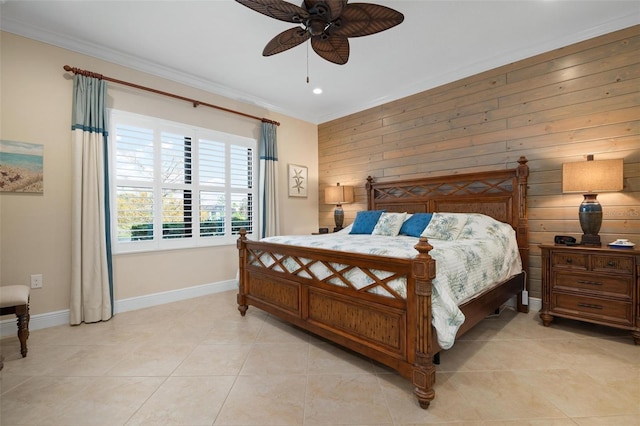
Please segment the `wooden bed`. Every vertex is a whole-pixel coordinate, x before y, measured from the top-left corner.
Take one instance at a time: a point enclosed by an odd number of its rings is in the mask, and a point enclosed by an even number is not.
[[[419,253],[414,259],[405,259],[339,252],[314,248],[298,247],[248,240],[242,230],[237,245],[239,252],[239,292],[237,297],[238,309],[243,316],[251,305],[390,367],[411,380],[420,406],[426,409],[434,398],[435,368],[432,358],[440,352],[435,329],[431,325],[431,283],[436,273],[435,262],[428,253],[433,247],[422,237],[415,248]],[[368,209],[392,212],[440,212],[481,213],[510,224],[515,230],[524,271],[482,293],[460,306],[466,318],[456,336],[461,335],[517,294],[517,311],[528,312],[528,306],[522,303],[521,291],[529,286],[526,279],[528,268],[528,224],[526,208],[526,196],[528,173],[527,159],[520,157],[517,168],[477,173],[377,183],[369,176],[367,185]],[[374,277],[375,285],[385,286],[387,281],[404,276],[407,282],[407,298],[382,296],[352,287],[343,274],[351,268],[359,268],[366,273],[372,270],[389,271],[391,276],[382,280]],[[317,279],[310,273],[308,260],[324,263],[334,274],[322,280]],[[283,266],[284,259],[296,261],[301,268],[290,273]],[[266,254],[274,261],[268,267],[258,259]],[[330,284],[328,280],[336,277],[345,283],[345,287]],[[347,266],[338,269],[337,264]]]

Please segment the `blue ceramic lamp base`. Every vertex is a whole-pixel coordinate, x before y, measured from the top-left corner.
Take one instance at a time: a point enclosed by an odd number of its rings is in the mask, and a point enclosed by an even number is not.
[[[333,231],[335,232],[339,231],[343,229],[344,217],[344,212],[341,206],[342,205],[337,205],[336,209],[334,211],[334,217],[335,225],[336,225]]]
[[[579,208],[579,220],[583,233],[581,241],[581,245],[592,246],[601,246],[601,240],[598,234],[601,227],[603,215],[601,206],[596,198],[597,194],[589,193],[584,195],[584,199]]]

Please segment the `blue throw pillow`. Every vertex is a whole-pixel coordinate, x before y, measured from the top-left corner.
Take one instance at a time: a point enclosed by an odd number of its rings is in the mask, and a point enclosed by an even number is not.
[[[400,230],[399,235],[406,235],[416,237],[420,237],[422,233],[428,225],[432,217],[432,213],[414,213],[409,219],[405,220]]]
[[[350,234],[371,234],[384,210],[373,210],[369,211],[359,211],[356,216]]]

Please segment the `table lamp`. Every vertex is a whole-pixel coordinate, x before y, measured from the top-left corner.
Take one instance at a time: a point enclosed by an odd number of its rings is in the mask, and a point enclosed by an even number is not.
[[[342,204],[350,203],[354,202],[354,186],[341,186],[339,182],[337,185],[325,188],[325,204],[335,204],[336,208],[334,211],[334,216],[335,224],[334,233],[342,229],[343,229],[344,215]]]
[[[579,220],[583,232],[581,244],[589,246],[601,246],[601,241],[598,233],[602,223],[602,207],[597,200],[597,193],[623,190],[623,160],[619,159],[594,161],[593,155],[588,155],[585,162],[564,163],[562,171],[562,193],[583,193],[584,199],[579,208]]]

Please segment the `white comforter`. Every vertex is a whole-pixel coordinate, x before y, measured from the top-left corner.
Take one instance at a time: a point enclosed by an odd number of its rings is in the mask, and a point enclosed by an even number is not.
[[[458,329],[466,319],[457,306],[472,298],[482,290],[490,287],[520,272],[522,268],[514,230],[508,225],[479,214],[469,214],[465,225],[457,239],[451,241],[434,239],[429,239],[429,243],[435,248],[429,252],[436,261],[436,277],[433,281],[432,308],[432,323],[437,331],[439,345],[444,349],[450,348],[453,344]],[[362,253],[401,258],[413,258],[418,254],[414,248],[419,238],[404,236],[354,235],[348,234],[348,228],[340,232],[332,234],[305,236],[282,236],[266,238],[262,241],[282,244],[329,249],[338,251]],[[370,285],[373,280],[361,271],[355,269],[348,272],[349,280],[359,288]],[[330,275],[330,271],[319,262],[311,267],[312,273],[321,279]],[[406,283],[404,279],[396,279],[390,283],[391,287],[406,298]],[[292,259],[290,263],[283,263],[290,272],[300,268]],[[384,278],[390,274],[377,270],[378,278]],[[377,287],[372,291],[385,295],[386,290]],[[269,265],[274,261],[267,256],[261,260]],[[334,285],[345,285],[338,280],[333,280]],[[337,269],[342,269],[341,265],[336,265]]]

